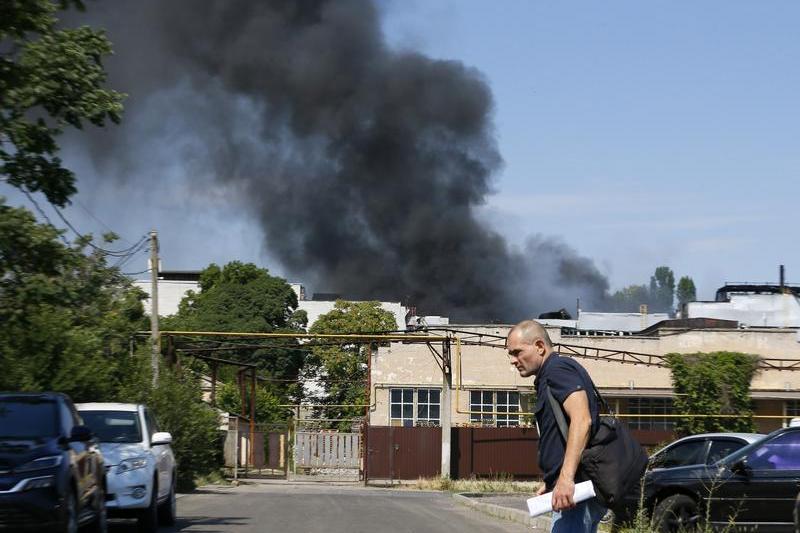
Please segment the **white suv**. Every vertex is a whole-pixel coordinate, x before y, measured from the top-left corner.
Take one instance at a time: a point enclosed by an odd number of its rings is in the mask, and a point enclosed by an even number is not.
[[[175,460],[170,445],[172,438],[169,433],[159,431],[154,417],[146,406],[139,404],[109,403],[83,403],[76,406],[84,422],[92,431],[99,441],[107,471],[106,505],[109,516],[138,518],[139,531],[148,532],[155,531],[160,523],[164,525],[174,525],[176,517],[175,488],[176,478]]]

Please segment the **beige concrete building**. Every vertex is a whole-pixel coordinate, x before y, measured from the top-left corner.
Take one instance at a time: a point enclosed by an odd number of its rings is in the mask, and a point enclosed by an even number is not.
[[[646,330],[647,335],[591,335],[569,328],[553,326],[547,328],[554,343],[562,345],[562,353],[575,352],[577,360],[588,370],[598,387],[617,412],[627,415],[626,419],[633,429],[661,431],[671,431],[675,420],[653,415],[674,413],[670,370],[658,365],[661,356],[674,352],[683,353],[730,351],[757,354],[770,364],[784,369],[761,369],[752,381],[751,392],[757,415],[791,417],[800,415],[800,331],[790,328],[721,328],[657,327]],[[451,419],[453,426],[467,425],[515,426],[530,423],[529,400],[533,387],[533,378],[523,379],[512,366],[502,345],[510,326],[455,326],[450,326],[463,341],[458,354],[457,342],[451,343],[452,360]],[[443,373],[438,358],[432,348],[441,354],[441,345],[393,343],[377,350],[371,360],[372,404],[370,424],[377,426],[403,426],[438,425],[441,419]],[[766,431],[777,428],[789,420],[775,419],[756,419],[759,430]],[[494,346],[469,344],[478,340],[477,334],[484,334],[481,340]],[[798,369],[788,370],[794,364]]]

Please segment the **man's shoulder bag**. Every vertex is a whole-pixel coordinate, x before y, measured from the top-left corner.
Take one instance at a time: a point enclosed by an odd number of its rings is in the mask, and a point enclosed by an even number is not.
[[[580,458],[579,474],[593,482],[597,497],[604,506],[613,510],[624,503],[626,495],[638,493],[640,482],[648,463],[648,457],[646,451],[633,437],[627,427],[615,416],[594,386],[594,391],[600,403],[610,415],[599,415],[599,422]],[[566,444],[568,428],[563,408],[553,396],[548,386],[546,393],[559,429]]]

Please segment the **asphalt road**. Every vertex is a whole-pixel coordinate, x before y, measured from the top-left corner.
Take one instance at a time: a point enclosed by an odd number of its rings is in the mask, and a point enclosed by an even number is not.
[[[178,498],[178,523],[173,528],[160,528],[159,532],[280,532],[293,531],[314,533],[357,532],[382,533],[405,532],[516,532],[531,531],[522,525],[487,516],[479,512],[460,505],[447,493],[326,485],[316,484],[261,483],[236,487],[206,488]],[[112,522],[111,533],[128,533],[136,530],[133,523]]]

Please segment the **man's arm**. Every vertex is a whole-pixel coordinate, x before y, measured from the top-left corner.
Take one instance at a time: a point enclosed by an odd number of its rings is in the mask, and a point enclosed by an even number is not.
[[[562,405],[570,421],[568,431],[564,461],[554,489],[552,502],[554,510],[559,511],[569,509],[575,506],[573,498],[575,487],[574,479],[580,460],[581,455],[588,442],[591,425],[591,417],[586,391],[578,390],[569,395]]]

